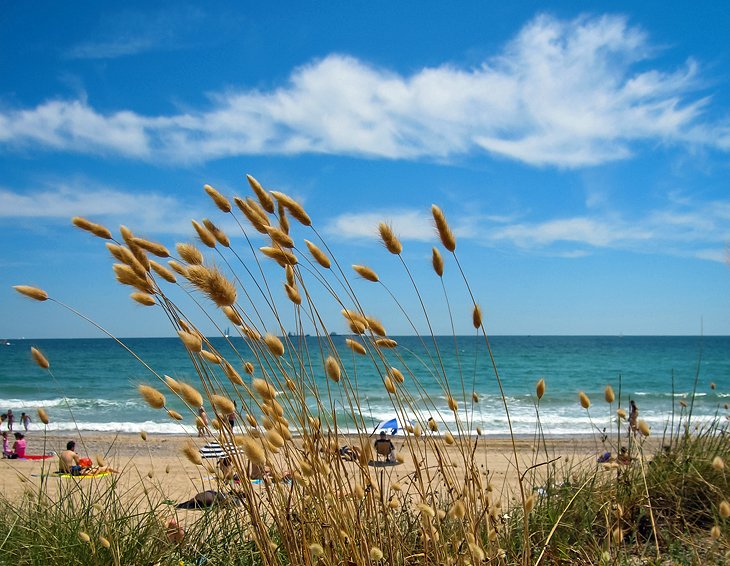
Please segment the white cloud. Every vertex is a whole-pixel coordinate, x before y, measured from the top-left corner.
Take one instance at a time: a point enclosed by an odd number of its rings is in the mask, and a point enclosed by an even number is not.
[[[293,70],[288,83],[270,91],[251,90],[211,93],[209,108],[165,116],[144,116],[131,110],[103,115],[85,102],[52,100],[32,109],[0,112],[0,141],[8,145],[37,145],[67,151],[112,153],[146,160],[199,161],[235,155],[325,153],[396,159],[446,159],[485,152],[531,164],[579,167],[629,157],[640,142],[705,144],[722,149],[730,147],[727,125],[701,122],[707,99],[692,97],[691,92],[699,87],[698,66],[692,61],[670,73],[648,67],[653,50],[645,34],[619,17],[581,18],[567,22],[541,15],[525,26],[503,51],[477,68],[464,69],[445,64],[404,76],[343,55],[331,55]]]
[[[725,261],[725,249],[730,239],[730,201],[717,201],[697,203],[688,198],[674,196],[664,208],[648,211],[642,216],[629,218],[618,214],[608,214],[598,209],[587,215],[530,221],[519,221],[508,216],[467,215],[457,220],[453,227],[458,239],[471,239],[485,246],[506,249],[517,249],[524,253],[555,257],[582,258],[600,249],[652,253],[719,261]],[[399,238],[405,241],[436,242],[437,238],[431,217],[421,211],[403,210],[397,213],[346,213],[333,218],[326,226],[328,234],[344,238],[374,240],[378,238],[377,225],[383,221],[390,222]]]
[[[68,223],[73,216],[83,216],[105,225],[113,231],[120,224],[126,224],[136,232],[148,234],[192,235],[190,220],[195,218],[200,219],[205,213],[188,206],[173,197],[151,193],[137,194],[84,182],[77,186],[61,183],[28,192],[21,192],[0,188],[0,219],[37,219],[44,221],[58,219]]]

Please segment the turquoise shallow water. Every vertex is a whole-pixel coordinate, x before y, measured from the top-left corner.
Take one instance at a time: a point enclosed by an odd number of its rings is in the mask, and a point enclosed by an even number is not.
[[[532,434],[535,429],[535,382],[544,377],[548,389],[539,406],[543,429],[550,434],[589,434],[596,427],[609,426],[609,408],[602,397],[605,384],[611,384],[624,407],[635,398],[642,417],[655,429],[664,427],[674,406],[678,414],[680,399],[689,402],[695,377],[699,375],[693,414],[702,419],[725,418],[725,403],[730,403],[730,337],[615,337],[499,336],[489,339],[508,400],[514,429],[519,434]],[[0,409],[29,412],[37,422],[36,407],[43,406],[51,415],[53,430],[81,429],[103,431],[179,433],[185,429],[161,412],[147,407],[135,391],[139,383],[155,384],[155,377],[138,361],[112,340],[100,339],[18,340],[0,348]],[[455,416],[445,409],[444,375],[456,397],[469,400],[474,390],[481,400],[471,411],[470,402],[460,404],[472,430],[479,426],[485,434],[507,434],[506,417],[484,341],[473,337],[425,339],[397,336],[398,349],[387,351],[388,364],[404,370],[406,391],[420,398],[420,389],[414,385],[414,375],[430,402],[417,401],[417,407],[452,424]],[[362,356],[356,359],[344,345],[344,336],[333,337],[350,379],[356,382],[364,423],[368,427],[395,414],[377,367]],[[125,343],[154,370],[195,384],[198,379],[188,356],[176,338],[126,339]],[[293,338],[301,361],[312,368],[320,387],[325,383],[317,338]],[[213,345],[231,361],[253,359],[242,338],[231,339],[240,355],[240,360],[224,338],[212,338]],[[354,425],[342,407],[348,403],[339,386],[333,386],[334,410],[341,428],[352,429]],[[39,347],[51,362],[53,376],[35,366],[30,357],[30,346]],[[577,395],[580,390],[587,392],[593,403],[589,414],[579,406]],[[193,431],[193,418],[188,412],[182,426]],[[184,413],[182,403],[172,398],[170,407]],[[309,394],[307,404],[314,406],[317,400]],[[332,407],[326,403],[323,411],[332,412]]]

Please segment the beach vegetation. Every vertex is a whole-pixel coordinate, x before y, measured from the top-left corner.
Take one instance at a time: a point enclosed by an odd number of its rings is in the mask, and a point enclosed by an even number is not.
[[[0,495],[0,562],[16,564],[290,564],[294,565],[651,564],[669,560],[720,564],[728,551],[729,491],[725,463],[730,456],[725,415],[693,427],[691,404],[669,415],[662,436],[642,419],[632,423],[622,403],[620,383],[605,384],[605,409],[577,391],[579,405],[589,414],[595,451],[559,455],[542,429],[540,407],[549,395],[544,378],[535,385],[535,435],[521,440],[513,433],[509,403],[484,323],[489,313],[477,302],[457,253],[457,240],[441,208],[432,206],[434,234],[443,249],[432,248],[433,282],[416,282],[394,228],[384,222],[375,228],[387,253],[385,259],[396,263],[417,306],[412,313],[387,281],[368,265],[341,263],[300,203],[284,193],[266,190],[254,177],[247,177],[253,196],[229,198],[208,184],[203,188],[225,219],[217,225],[208,219],[191,222],[196,243],[182,242],[170,247],[139,237],[123,226],[119,238],[97,223],[76,216],[72,224],[100,238],[116,262],[112,267],[117,282],[132,288],[131,301],[161,311],[185,350],[199,381],[190,384],[170,377],[139,360],[149,375],[136,389],[148,405],[182,423],[201,423],[199,408],[209,406],[211,434],[226,453],[227,469],[201,457],[201,440],[191,434],[181,451],[180,464],[199,476],[200,491],[215,486],[215,504],[183,512],[172,504],[153,470],[125,468],[104,482],[69,482],[59,491],[49,490],[47,467],[39,478],[25,477],[26,490],[20,499]],[[478,351],[463,354],[453,336],[458,370],[445,366],[420,285],[435,284],[442,290],[445,312],[469,320],[482,345]],[[365,363],[377,373],[403,432],[394,457],[373,450],[373,426],[358,387],[358,371]],[[500,393],[501,406],[489,408],[505,415],[510,478],[496,487],[489,466],[489,442],[474,423],[480,400],[476,380],[490,381]],[[363,284],[381,292],[421,340],[426,354],[415,364],[407,362],[397,339],[387,336],[388,319],[369,311]],[[114,333],[42,289],[19,285],[15,290],[34,300],[64,308],[90,322],[137,357]],[[451,312],[446,278],[469,297],[471,312]],[[341,312],[351,333],[343,340],[332,336],[331,312]],[[470,355],[488,360],[488,375],[469,373]],[[43,370],[51,372],[49,360],[36,348],[31,356]],[[212,326],[226,341],[226,349],[200,329]],[[437,383],[440,395],[428,394],[423,378]],[[226,234],[218,225],[237,226],[236,236]],[[148,256],[169,259],[166,267]],[[173,401],[185,409],[170,409]]]

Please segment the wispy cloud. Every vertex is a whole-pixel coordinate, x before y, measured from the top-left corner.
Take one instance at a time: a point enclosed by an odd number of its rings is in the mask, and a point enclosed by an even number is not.
[[[142,12],[131,10],[106,13],[89,38],[74,45],[64,53],[65,57],[72,59],[110,59],[138,54],[154,50],[173,50],[181,47],[187,42],[186,37],[196,31],[205,17],[205,13],[197,9],[181,4],[172,9],[153,10]]]
[[[718,261],[725,261],[725,250],[730,240],[730,200],[698,203],[688,199],[667,203],[665,207],[647,212],[641,216],[628,218],[615,213],[610,214],[597,210],[585,215],[527,221],[519,221],[506,217],[500,222],[497,217],[467,217],[466,221],[455,227],[458,239],[472,239],[486,246],[545,256],[576,258],[587,256],[599,250],[616,250],[653,253]],[[390,221],[399,237],[405,241],[437,241],[430,217],[418,211],[403,210],[395,214],[361,213],[346,213],[331,219],[327,226],[327,231],[342,238],[357,239],[377,239],[377,222]]]
[[[729,125],[704,122],[703,113],[710,100],[694,95],[701,84],[698,65],[692,61],[668,72],[650,66],[653,48],[645,34],[621,17],[606,16],[563,21],[543,15],[534,19],[500,52],[476,68],[465,69],[445,64],[404,76],[351,57],[334,54],[295,69],[286,84],[272,90],[229,91],[211,94],[208,108],[163,116],[144,116],[130,109],[105,115],[82,101],[52,100],[31,109],[7,110],[0,113],[0,143],[10,146],[44,146],[56,150],[119,155],[143,160],[202,161],[236,155],[322,153],[362,156],[372,158],[445,160],[486,153],[539,166],[581,167],[625,158],[638,151],[641,143],[703,144],[725,150],[730,148]],[[120,53],[149,45],[145,34],[118,43],[119,37],[109,40],[105,51]]]
[[[22,192],[0,187],[0,220],[27,219],[31,218],[46,222],[54,220],[68,222],[74,216],[84,216],[104,224],[113,229],[120,224],[129,224],[135,231],[150,234],[191,235],[190,219],[201,218],[207,209],[201,206],[201,210],[197,210],[173,197],[152,193],[134,193],[119,189],[100,185],[85,180],[81,183],[50,183],[45,187],[34,190]]]

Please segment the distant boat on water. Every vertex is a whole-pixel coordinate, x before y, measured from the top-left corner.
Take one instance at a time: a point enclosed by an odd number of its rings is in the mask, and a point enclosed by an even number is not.
[[[11,346],[11,342],[8,340],[6,339],[1,341],[2,345],[9,346]]]

